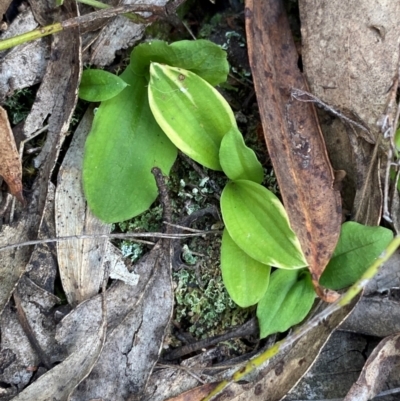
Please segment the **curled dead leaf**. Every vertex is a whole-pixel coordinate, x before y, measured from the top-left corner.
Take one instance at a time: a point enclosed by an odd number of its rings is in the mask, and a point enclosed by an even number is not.
[[[6,110],[0,106],[0,174],[8,185],[10,193],[16,197],[24,206],[25,202],[22,192],[22,167],[18,151],[16,146],[15,141]]]

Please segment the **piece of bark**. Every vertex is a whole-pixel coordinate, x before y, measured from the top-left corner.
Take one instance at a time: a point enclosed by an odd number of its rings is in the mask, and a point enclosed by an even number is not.
[[[104,66],[110,64],[114,60],[116,52],[121,49],[125,49],[134,45],[143,35],[146,26],[143,24],[136,24],[122,16],[118,16],[107,24],[103,29],[97,39],[90,48],[90,64],[100,66]],[[153,0],[151,3],[152,6],[165,6],[168,1],[166,0]],[[120,3],[122,4],[133,4],[132,0],[125,0]]]
[[[2,246],[12,243],[17,243],[37,238],[43,211],[46,204],[50,178],[54,167],[77,100],[77,89],[81,70],[79,45],[80,37],[78,29],[71,29],[67,33],[63,32],[53,38],[54,42],[52,48],[53,56],[49,63],[42,87],[47,87],[51,101],[45,105],[46,111],[39,106],[41,100],[37,97],[33,108],[36,112],[31,111],[30,115],[35,114],[39,120],[39,124],[43,123],[42,117],[50,112],[48,136],[42,153],[45,160],[29,195],[27,208],[21,211],[17,209],[16,218],[12,226],[3,226],[0,238],[0,242]],[[10,297],[15,286],[25,269],[31,255],[32,247],[21,247],[20,249],[2,252],[0,259],[0,274],[3,279],[0,282],[0,310],[2,310]],[[63,3],[71,6],[71,15],[75,15],[73,9],[75,2],[71,0],[67,0]]]
[[[22,166],[18,150],[17,149],[14,137],[8,118],[6,110],[0,106],[0,174],[8,185],[10,193],[16,197],[23,205],[25,202],[22,191]]]
[[[388,336],[400,331],[400,303],[398,299],[391,299],[390,297],[382,295],[376,295],[363,298],[358,306],[354,311],[349,321],[344,323],[342,329],[348,331],[361,333],[367,335],[382,337]]]
[[[112,225],[101,222],[90,210],[87,206],[82,187],[82,167],[85,141],[93,120],[93,108],[89,108],[85,114],[75,132],[67,153],[60,168],[58,175],[55,201],[56,217],[56,232],[58,237],[86,234],[109,234]],[[60,274],[64,290],[69,304],[73,306],[97,294],[103,281],[105,268],[104,257],[108,240],[104,238],[81,240],[70,240],[57,243],[57,255]]]
[[[13,0],[2,0],[0,3],[0,19],[2,19],[12,1]]]
[[[184,360],[178,365],[171,365],[168,367],[161,367],[157,365],[149,380],[145,393],[143,395],[143,400],[160,401],[165,401],[167,397],[175,397],[192,389],[199,385],[199,378],[203,378],[212,375],[213,371],[202,370],[212,365],[212,361],[218,358],[219,352],[216,348],[211,348],[199,354]]]
[[[399,55],[398,38],[400,34],[400,28],[397,22],[400,17],[400,4],[396,2],[382,2],[375,0],[356,2],[300,0],[300,12],[303,49],[302,56],[303,67],[312,93],[320,99],[345,114],[351,113],[357,117],[370,132],[369,142],[373,144],[381,133],[378,123],[385,111],[398,66]],[[379,222],[382,203],[382,198],[379,180],[379,166],[375,165],[369,173],[373,151],[373,146],[363,140],[361,136],[355,138],[351,128],[338,121],[333,125],[329,122],[322,125],[332,163],[335,169],[342,169],[347,172],[349,179],[346,184],[352,184],[354,199],[346,198],[346,206],[361,223],[375,225]]]
[[[54,16],[59,10],[54,1],[50,0],[28,0],[31,7],[33,13],[37,22],[42,26],[50,25],[54,20]]]
[[[365,289],[364,294],[352,313],[340,328],[343,330],[360,333],[371,336],[380,337],[386,337],[394,334],[400,331],[400,300],[399,296],[400,278],[399,266],[400,260],[400,253],[398,250],[380,269],[376,276],[370,282]]]
[[[16,401],[49,401],[47,400],[61,401],[69,399],[71,394],[77,386],[90,372],[93,366],[96,362],[100,354],[104,343],[107,323],[105,313],[97,323],[96,329],[87,335],[76,347],[75,351],[68,356],[66,360],[53,368],[37,380],[27,387],[12,400]]]
[[[120,282],[114,283],[106,293],[106,300],[108,315],[108,330],[107,339],[101,356],[92,372],[84,382],[79,386],[71,397],[72,401],[87,399],[100,398],[106,401],[110,401],[137,397],[144,392],[147,381],[157,360],[173,308],[173,298],[170,273],[171,256],[167,246],[158,243],[149,254],[145,255],[140,261],[133,266],[133,271],[140,276],[138,284],[133,286]],[[81,303],[67,316],[63,320],[58,328],[56,337],[59,344],[71,353],[86,335],[92,331],[101,315],[101,296],[97,295],[89,300]]]
[[[341,220],[341,207],[340,194],[334,185],[334,174],[327,155],[313,104],[294,100],[291,95],[292,88],[307,89],[306,84],[302,75],[297,66],[298,56],[283,6],[281,1],[258,1],[247,0],[245,14],[249,56],[267,147],[279,184],[282,197],[293,229],[298,236],[312,275],[313,283],[319,296],[329,301],[335,300],[337,294],[324,291],[319,285],[319,279],[335,248],[339,236]]]
[[[40,361],[38,356],[33,349],[18,320],[16,313],[11,309],[11,305],[7,305],[1,315],[0,322],[2,330],[1,345],[1,349],[0,353],[3,357],[1,359],[1,368],[0,379],[4,386],[14,388],[15,393],[22,391],[23,388],[28,385],[32,378],[34,372],[27,370],[27,366],[32,367],[38,366]]]
[[[296,386],[285,396],[284,401],[326,400],[341,399],[345,396],[353,384],[357,379],[366,359],[366,355],[375,344],[375,342],[361,335],[354,333],[342,332],[340,327],[332,335],[320,354],[316,362]]]
[[[375,348],[365,364],[361,373],[356,383],[351,388],[343,401],[367,401],[373,398],[384,388],[389,375],[392,370],[400,365],[400,334],[396,334],[382,340],[379,345]]]
[[[48,37],[42,39],[20,45],[7,51],[0,52],[0,101],[4,101],[6,96],[10,95],[16,90],[25,88],[34,85],[41,81],[45,72],[50,49]],[[26,32],[35,29],[38,25],[33,16],[32,10],[28,9],[17,16],[10,26],[8,30],[1,35],[0,39],[6,39]]]

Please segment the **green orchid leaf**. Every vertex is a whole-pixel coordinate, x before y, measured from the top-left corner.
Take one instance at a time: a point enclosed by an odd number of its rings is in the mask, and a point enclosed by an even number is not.
[[[268,287],[270,272],[270,267],[253,259],[239,248],[231,238],[226,228],[223,233],[221,248],[221,267],[223,282],[230,296],[236,304],[242,307],[248,307],[259,302],[265,293]]]
[[[119,94],[127,85],[125,81],[119,77],[106,71],[93,69],[83,71],[79,91],[79,98],[87,101],[94,102],[109,100]]]
[[[219,148],[224,135],[237,125],[232,110],[224,98],[207,82],[192,72],[183,69],[152,63],[150,67],[150,83],[148,87],[149,103],[154,117],[161,128],[174,144],[184,153],[199,163],[211,169],[221,170],[219,159]]]
[[[219,154],[221,167],[229,179],[234,180],[249,180],[260,184],[263,180],[263,169],[261,164],[258,160],[253,150],[246,146],[242,135],[239,130],[235,127],[226,134],[222,139]]]
[[[307,315],[311,309],[314,302],[315,296],[310,273],[305,270],[290,270],[278,269],[271,274],[269,286],[264,296],[257,305],[257,314],[260,330],[260,338],[264,338],[273,333],[284,332],[294,325],[300,323]]]
[[[229,65],[227,61],[227,54],[221,47],[207,40],[199,40],[193,41],[185,40],[176,42],[169,44],[163,41],[156,40],[150,42],[141,44],[135,47],[131,54],[131,67],[135,74],[148,77],[149,75],[149,67],[151,62],[165,64],[174,67],[179,67],[192,72],[199,76],[214,86],[226,81],[229,70]]]
[[[356,282],[373,262],[383,251],[394,237],[392,231],[383,227],[377,227],[365,226],[355,222],[347,222],[342,225],[339,240],[333,255],[330,261],[324,271],[320,279],[320,284],[328,288],[335,290],[344,288]]]
[[[158,195],[158,190],[151,169],[156,166],[160,168],[164,174],[168,174],[177,156],[177,149],[164,134],[153,117],[147,101],[147,83],[145,78],[134,75],[131,69],[127,68],[121,77],[129,86],[118,95],[110,100],[102,102],[96,113],[92,127],[86,142],[83,169],[83,182],[84,192],[89,205],[94,214],[104,221],[109,223],[122,221],[133,217],[148,209]]]
[[[286,212],[282,204],[275,195],[264,187],[251,181],[244,180],[230,181],[225,187],[221,196],[221,207],[224,223],[231,237],[238,246],[251,257],[267,265],[289,269],[294,269],[307,266],[299,241],[290,227]]]

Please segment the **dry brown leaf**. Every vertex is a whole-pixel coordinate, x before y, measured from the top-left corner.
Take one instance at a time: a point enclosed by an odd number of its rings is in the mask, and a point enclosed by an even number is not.
[[[114,283],[106,293],[106,300],[108,317],[108,329],[107,338],[101,355],[89,376],[81,384],[71,396],[71,401],[79,401],[86,399],[100,398],[105,401],[111,401],[139,397],[144,391],[149,376],[157,360],[173,308],[173,298],[170,273],[170,256],[169,251],[164,244],[159,243],[134,266],[134,273],[141,275],[138,284],[133,286],[120,282]],[[63,320],[58,328],[56,338],[59,344],[71,352],[84,338],[96,328],[96,323],[101,317],[101,296],[98,295],[80,304],[68,315]]]
[[[49,41],[45,38],[17,46],[6,52],[0,52],[1,67],[0,72],[0,100],[3,101],[6,96],[10,95],[16,90],[31,86],[40,82],[45,72],[46,67],[49,54]],[[18,35],[37,28],[38,25],[34,18],[31,10],[28,9],[17,16],[10,26],[8,30],[3,33],[0,38],[5,39]]]
[[[385,385],[391,370],[400,365],[400,334],[397,334],[383,339],[373,351],[366,362],[358,380],[352,387],[343,401],[367,401],[372,399],[383,389]]]
[[[11,194],[15,196],[22,204],[25,204],[22,191],[22,166],[12,130],[8,118],[7,112],[0,105],[0,174],[8,185]]]
[[[319,296],[332,302],[338,294],[325,292],[318,284],[319,279],[335,248],[340,233],[341,215],[341,205],[340,194],[334,185],[334,174],[327,155],[324,142],[313,105],[293,99],[291,95],[292,88],[307,89],[304,79],[297,66],[298,56],[286,16],[281,1],[261,1],[247,0],[245,14],[249,55],[265,138],[292,228],[298,236],[312,275],[313,282]]]
[[[192,390],[190,390],[179,395],[175,397],[169,398],[165,401],[200,401],[216,387],[219,383],[218,382],[215,382],[211,383],[207,383]]]
[[[93,108],[89,108],[76,130],[68,151],[64,159],[58,175],[55,203],[56,231],[58,237],[86,234],[108,234],[111,228],[111,224],[105,224],[93,215],[87,206],[82,188],[82,167],[85,139],[91,128],[93,117]],[[101,286],[105,271],[104,257],[108,240],[103,238],[86,240],[70,240],[57,243],[57,256],[62,284],[70,305],[75,305],[97,294]]]

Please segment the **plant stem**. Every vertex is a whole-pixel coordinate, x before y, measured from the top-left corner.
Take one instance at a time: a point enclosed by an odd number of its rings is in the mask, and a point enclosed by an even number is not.
[[[47,36],[52,34],[57,33],[63,30],[61,23],[58,23],[44,27],[35,29],[35,30],[10,38],[0,41],[0,50],[4,50],[15,46]]]
[[[97,19],[110,18],[121,14],[125,14],[131,12],[149,12],[154,16],[165,16],[165,7],[142,4],[131,4],[129,5],[125,5],[113,8],[109,8],[81,16],[73,18],[28,32],[5,40],[0,40],[0,51],[8,49],[17,45],[59,32],[65,29],[75,28],[82,25],[91,23]]]
[[[202,401],[209,401],[215,396],[223,391],[230,383],[240,381],[248,374],[263,364],[281,351],[287,349],[302,337],[339,309],[350,303],[363,289],[367,284],[375,275],[378,271],[380,266],[387,262],[400,245],[400,236],[396,236],[377,259],[366,271],[358,281],[344,294],[334,303],[330,304],[328,307],[297,330],[285,339],[278,342],[264,352],[252,359],[243,367],[234,373],[230,379],[223,380],[218,386],[205,397]]]

